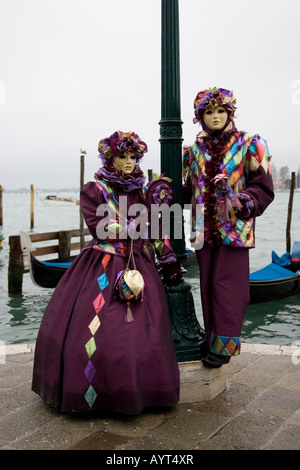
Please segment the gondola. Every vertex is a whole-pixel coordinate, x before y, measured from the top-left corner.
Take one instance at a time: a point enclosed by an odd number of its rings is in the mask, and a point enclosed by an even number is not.
[[[250,304],[260,303],[282,299],[300,293],[300,264],[298,258],[293,258],[288,252],[280,258],[273,250],[272,255],[272,262],[263,268],[250,274]]]
[[[296,176],[292,171],[291,180],[291,184],[288,209],[286,232],[286,253],[280,257],[272,250],[272,262],[263,268],[255,272],[250,274],[250,303],[252,304],[282,299],[300,293],[300,241],[295,241],[291,251],[291,230],[292,210]]]
[[[261,303],[281,299],[300,293],[300,264],[299,257],[285,253],[280,259],[274,251],[271,253],[272,262],[263,268],[250,274],[249,280],[250,288],[250,304]],[[186,260],[183,264],[185,270],[192,266],[197,265],[196,253],[187,249],[187,256]],[[295,242],[294,248],[296,247],[299,242]]]
[[[300,293],[300,264],[299,257],[293,257],[287,253],[280,258],[273,250],[272,255],[272,262],[263,268],[250,274],[250,304],[265,302],[282,299]],[[40,261],[32,254],[30,237],[25,232],[21,233],[21,240],[23,253],[33,282],[39,287],[50,288],[55,288],[71,264],[71,261],[63,263],[51,261]],[[187,249],[187,259],[184,268],[197,264],[195,252]],[[299,252],[299,246],[300,242],[295,242],[294,246]]]
[[[49,288],[55,288],[71,264],[71,262],[62,263],[56,262],[47,262],[38,260],[30,251],[30,265],[31,263],[30,272],[33,282],[40,287]]]
[[[29,236],[26,232],[20,232],[21,245],[23,256],[24,268],[30,272],[31,279],[34,284],[40,287],[47,288],[55,288],[69,267],[73,261],[63,263],[55,261],[43,261],[39,260],[33,255],[32,250],[32,245],[31,240]]]

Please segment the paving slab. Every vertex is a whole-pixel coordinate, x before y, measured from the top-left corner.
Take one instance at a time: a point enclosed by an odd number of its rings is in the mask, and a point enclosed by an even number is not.
[[[243,344],[241,355],[234,358],[218,372],[209,372],[210,376],[219,381],[219,389],[211,382],[212,395],[205,390],[207,374],[200,363],[180,365],[184,390],[184,399],[175,407],[146,409],[140,416],[125,416],[105,411],[74,414],[65,414],[54,412],[46,408],[38,396],[31,391],[34,345],[18,345],[7,347],[0,360],[0,449],[9,451],[28,450],[64,450],[73,451],[100,450],[113,459],[120,455],[130,455],[144,451],[165,453],[180,451],[182,455],[197,455],[204,450],[300,450],[300,357],[298,348],[249,344]]]

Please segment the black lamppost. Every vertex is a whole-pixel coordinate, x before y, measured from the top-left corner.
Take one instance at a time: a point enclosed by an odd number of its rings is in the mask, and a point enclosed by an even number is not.
[[[178,0],[162,0],[161,7],[161,99],[160,139],[161,155],[161,172],[172,179],[175,195],[174,203],[182,206],[182,128],[180,94],[180,64],[179,41],[179,15]],[[204,355],[204,333],[200,326],[195,313],[194,303],[191,291],[191,286],[183,280],[179,286],[165,286],[168,301],[173,337],[175,343],[177,358],[180,362],[185,361],[198,360]],[[173,216],[171,223],[171,240],[179,265],[186,259],[186,251],[183,224],[183,216]],[[174,227],[180,226],[182,237],[174,239]]]

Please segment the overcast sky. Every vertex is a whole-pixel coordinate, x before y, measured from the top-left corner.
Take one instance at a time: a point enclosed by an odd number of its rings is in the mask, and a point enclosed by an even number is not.
[[[100,163],[97,150],[98,141],[118,129],[135,131],[148,143],[149,151],[143,159],[142,168],[160,172],[159,121],[161,117],[161,0],[0,0],[0,184],[7,189],[31,186],[58,188],[79,186],[80,147],[86,148],[85,181],[91,180]],[[267,141],[277,169],[288,164],[290,171],[297,171],[300,166],[300,75],[299,42],[300,0],[208,0],[179,0],[180,20],[181,107],[184,145],[192,143],[199,128],[193,122],[193,99],[200,89],[216,86],[232,89],[237,99],[238,109],[236,123],[238,129],[261,133]]]

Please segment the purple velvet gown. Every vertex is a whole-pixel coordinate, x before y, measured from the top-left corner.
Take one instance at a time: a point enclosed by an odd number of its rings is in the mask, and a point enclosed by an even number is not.
[[[127,414],[140,414],[144,408],[151,406],[174,406],[179,400],[179,373],[171,331],[168,308],[163,287],[152,256],[147,248],[146,240],[138,239],[133,242],[133,249],[137,269],[142,273],[145,283],[143,299],[132,303],[133,322],[125,322],[126,304],[115,297],[114,286],[118,273],[126,268],[129,239],[118,243],[101,242],[97,239],[96,228],[99,219],[96,215],[96,209],[104,200],[103,195],[95,183],[87,183],[81,194],[81,206],[87,224],[94,239],[76,258],[56,288],[44,314],[36,342],[32,389],[50,406],[65,412],[105,409]],[[128,206],[139,201],[139,192],[135,191],[130,193],[126,192]]]

